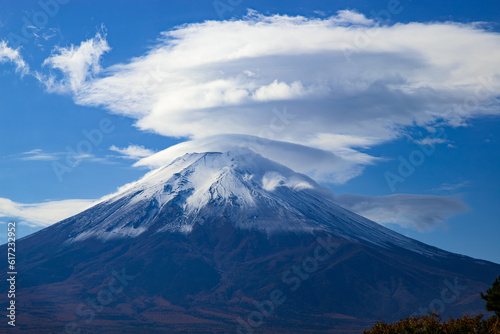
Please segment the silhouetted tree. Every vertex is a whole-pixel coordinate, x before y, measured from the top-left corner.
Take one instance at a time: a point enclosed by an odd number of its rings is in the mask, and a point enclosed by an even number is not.
[[[500,319],[500,277],[498,277],[493,284],[491,288],[489,288],[486,292],[486,294],[481,293],[481,297],[486,301],[486,305],[485,307],[487,311],[491,311],[495,312],[496,316]]]
[[[363,334],[452,334],[469,334],[473,333],[482,334],[496,334],[500,333],[500,320],[495,317],[491,317],[487,319],[483,319],[483,315],[472,316],[466,315],[461,318],[455,319],[450,318],[448,321],[442,321],[440,315],[436,313],[429,313],[428,315],[420,316],[413,316],[391,324],[380,322],[376,324],[369,330],[364,330]]]

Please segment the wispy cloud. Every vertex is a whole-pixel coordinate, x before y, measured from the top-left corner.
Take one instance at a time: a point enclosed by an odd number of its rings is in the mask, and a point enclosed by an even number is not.
[[[32,226],[45,227],[81,212],[95,204],[95,200],[76,199],[56,201],[50,201],[39,203],[26,204],[24,203],[18,203],[6,198],[0,198],[0,218],[8,218],[21,220]]]
[[[114,162],[106,158],[99,157],[93,154],[84,153],[66,152],[48,152],[38,148],[29,151],[17,154],[11,155],[8,157],[15,159],[26,161],[55,161],[67,158],[69,155],[72,161],[78,161],[78,163],[85,161],[110,164],[108,163],[114,163]]]
[[[129,145],[128,147],[120,148],[113,145],[108,149],[110,150],[118,153],[122,155],[122,159],[123,158],[134,160],[138,160],[152,155],[157,152],[152,150],[148,149],[141,145]]]
[[[458,181],[460,182],[450,183],[444,183],[442,184],[438,187],[433,189],[433,191],[438,192],[452,192],[465,187],[469,186],[472,183],[469,181]]]
[[[449,143],[449,140],[441,138],[429,137],[425,137],[425,138],[414,141],[418,144],[423,145],[431,145],[440,144]]]
[[[58,47],[54,49],[51,56],[44,61],[43,65],[51,69],[56,70],[57,74],[52,73],[48,75],[43,75],[37,72],[36,77],[43,83],[44,83],[49,91],[63,93],[69,92],[78,93],[83,87],[88,80],[90,80],[101,71],[100,62],[100,57],[111,49],[106,41],[104,33],[97,33],[95,37],[83,42],[78,46],[71,45],[68,47]]]
[[[16,71],[20,73],[22,77],[23,76],[29,73],[29,67],[21,55],[18,49],[14,49],[8,46],[7,41],[0,41],[0,64],[8,62],[13,63],[16,67]]]
[[[354,194],[342,194],[335,197],[335,201],[340,205],[350,210],[381,224],[396,224],[406,228],[414,228],[420,231],[430,230],[446,222],[449,218],[467,211],[468,207],[462,200],[456,197],[448,196],[425,195],[409,194],[397,194],[386,196],[370,196]]]
[[[49,153],[45,152],[41,149],[35,149],[30,151],[22,153],[19,155],[21,160],[35,160],[48,161],[57,160],[61,157],[59,156],[63,153]]]

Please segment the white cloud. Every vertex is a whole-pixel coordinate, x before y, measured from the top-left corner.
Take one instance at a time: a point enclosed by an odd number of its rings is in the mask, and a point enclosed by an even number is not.
[[[375,159],[360,150],[401,136],[405,128],[417,125],[423,127],[464,125],[468,118],[489,114],[498,115],[500,111],[496,97],[500,95],[500,36],[476,23],[460,24],[451,22],[414,23],[386,25],[375,22],[354,11],[344,10],[329,18],[308,18],[300,16],[274,15],[267,16],[251,11],[244,19],[186,24],[161,34],[162,38],[145,53],[124,64],[116,64],[99,73],[99,58],[110,49],[103,36],[99,35],[77,48],[58,49],[45,63],[65,73],[61,82],[51,77],[46,84],[66,92],[70,86],[76,102],[83,105],[104,107],[114,113],[134,118],[139,129],[168,136],[198,139],[214,135],[229,134],[252,135],[326,150],[345,160],[357,161],[351,174],[358,175],[358,166]],[[281,121],[273,110],[285,107],[295,117]]]
[[[414,228],[420,231],[430,230],[443,223],[448,219],[456,215],[466,212],[469,208],[463,201],[456,197],[450,196],[423,195],[409,194],[397,194],[386,196],[371,196],[352,194],[342,194],[335,197],[335,201],[340,205],[352,211],[381,224],[396,224],[406,228]]]
[[[422,139],[416,141],[417,144],[424,145],[431,145],[440,144],[449,143],[449,140],[441,138],[430,137],[426,137]]]
[[[85,85],[86,81],[90,80],[101,71],[100,63],[100,59],[102,55],[110,50],[110,48],[103,34],[97,33],[95,37],[83,42],[77,48],[73,45],[66,47],[58,47],[54,49],[51,56],[44,61],[43,65],[59,71],[63,78],[59,78],[53,74],[46,76],[37,73],[38,79],[44,83],[49,91],[64,93],[70,91],[76,94]]]
[[[20,159],[23,160],[36,160],[47,161],[58,160],[61,153],[51,153],[45,152],[41,149],[35,149],[30,151],[21,153],[20,155]]]
[[[268,191],[274,191],[277,187],[281,186],[285,186],[293,189],[299,191],[305,189],[310,189],[315,187],[309,183],[305,180],[301,178],[296,177],[289,179],[282,175],[276,172],[266,172],[263,177],[262,182],[262,188]]]
[[[129,159],[136,160],[147,157],[152,155],[156,152],[155,151],[148,149],[141,145],[129,145],[128,147],[120,148],[113,145],[109,149],[112,151],[119,153],[123,156],[123,158]]]
[[[459,182],[451,183],[444,183],[442,184],[438,187],[434,189],[433,190],[433,191],[440,192],[450,192],[455,191],[464,187],[466,187],[470,185],[472,183],[469,181],[457,181]]]
[[[266,139],[258,137],[245,135],[218,135],[197,140],[182,142],[136,162],[133,166],[140,167],[158,168],[168,164],[177,158],[187,153],[216,151],[220,152],[235,151],[248,148],[264,157],[284,165],[298,172],[304,173],[321,182],[336,183],[343,183],[361,173],[364,165],[373,163],[376,159],[368,156],[361,162],[357,159],[351,159],[339,156],[331,152],[302,145]]]
[[[270,109],[264,102],[272,100],[297,100],[310,102],[298,106],[299,117],[289,131],[282,133],[281,137],[291,137],[290,133],[299,134],[300,139],[315,140],[314,136],[302,126],[309,121],[318,127],[318,133],[346,133],[363,137],[370,134],[379,139],[394,138],[397,126],[410,125],[415,121],[424,124],[434,122],[437,117],[449,118],[447,108],[463,102],[463,96],[475,97],[475,90],[481,87],[480,95],[488,93],[488,89],[498,90],[498,83],[483,88],[481,83],[500,73],[497,65],[500,54],[499,35],[483,30],[474,25],[462,25],[451,23],[415,23],[381,26],[355,12],[342,11],[336,16],[325,19],[311,19],[281,15],[267,16],[253,13],[244,19],[231,21],[209,21],[198,24],[188,24],[162,34],[165,38],[144,55],[108,69],[108,75],[93,81],[76,98],[79,103],[106,106],[115,112],[137,118],[142,129],[155,131],[165,135],[198,137],[206,135],[234,132],[245,134],[257,134],[258,122],[266,119]],[[494,112],[487,107],[491,99],[484,99],[484,103],[465,111],[465,116],[480,112]],[[362,46],[357,44],[360,34],[375,36]],[[353,51],[352,57],[354,64],[347,62],[344,55]],[[210,126],[214,119],[228,119]]]
[[[31,226],[45,227],[81,212],[89,208],[97,202],[94,200],[85,200],[75,199],[28,204],[18,203],[6,198],[0,198],[0,217],[6,217],[12,219],[17,219],[22,221]]]
[[[296,81],[292,82],[289,86],[286,82],[278,82],[278,80],[274,80],[271,84],[262,86],[257,89],[253,95],[253,99],[257,101],[287,100],[299,98],[308,94],[305,90],[300,81]]]
[[[19,72],[23,76],[29,72],[29,67],[21,55],[18,49],[14,49],[8,46],[6,41],[0,41],[0,63],[10,62],[16,65],[16,72]]]
[[[70,157],[71,161],[77,161],[76,165],[84,161],[96,162],[103,163],[113,163],[113,162],[105,158],[98,157],[93,154],[83,153],[57,152],[47,152],[41,149],[33,149],[33,150],[17,154],[11,155],[10,157],[21,160],[28,161],[54,161],[69,157]]]
[[[337,16],[335,17],[330,18],[332,21],[338,24],[346,24],[347,26],[356,25],[361,25],[372,26],[375,22],[371,19],[366,18],[363,14],[358,13],[354,11],[348,10],[341,10],[337,12]]]

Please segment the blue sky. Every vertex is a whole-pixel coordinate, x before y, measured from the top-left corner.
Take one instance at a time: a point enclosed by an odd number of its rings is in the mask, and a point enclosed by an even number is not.
[[[332,188],[339,203],[408,236],[451,251],[500,263],[499,233],[500,199],[499,101],[500,91],[500,5],[495,1],[476,3],[469,1],[270,1],[119,1],[1,2],[0,21],[0,188],[0,221],[16,220],[22,222],[18,229],[19,236],[38,230],[87,207],[124,184],[140,178],[148,170],[165,162],[165,153],[153,154],[187,140],[186,150],[196,150],[206,137],[214,136],[211,145],[218,148],[232,132],[244,136],[262,136],[274,141],[261,153],[284,163],[292,146],[297,158],[287,164]],[[402,159],[418,164],[403,177],[398,171]],[[387,175],[398,182],[389,185]],[[167,155],[182,151],[171,149]]]

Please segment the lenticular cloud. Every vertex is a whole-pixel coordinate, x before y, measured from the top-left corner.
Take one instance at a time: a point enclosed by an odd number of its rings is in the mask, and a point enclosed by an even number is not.
[[[374,160],[358,150],[396,138],[401,135],[404,128],[414,126],[461,126],[470,118],[499,112],[497,97],[500,91],[500,36],[480,24],[438,23],[382,24],[353,11],[342,11],[329,18],[277,15],[263,15],[251,10],[248,15],[240,19],[187,24],[162,33],[160,39],[148,52],[130,60],[89,74],[79,72],[78,90],[70,90],[78,104],[104,107],[114,113],[134,118],[138,128],[167,136],[195,139],[228,134],[249,135],[321,149],[349,161],[356,160],[358,166]],[[52,84],[70,84],[76,69],[91,69],[75,62],[64,64],[66,51],[60,48],[45,63],[49,65],[58,60],[56,71],[62,72],[61,78],[51,77]],[[99,57],[104,53],[102,35],[99,43],[82,43],[86,52]],[[73,47],[72,54],[82,54],[82,50]],[[100,49],[95,52],[88,51],[89,45]]]

